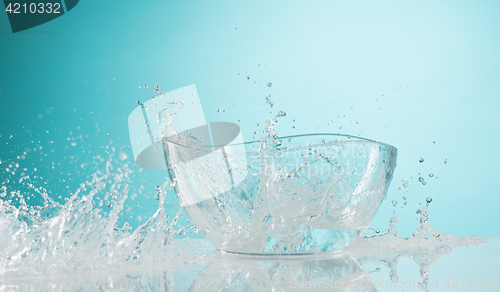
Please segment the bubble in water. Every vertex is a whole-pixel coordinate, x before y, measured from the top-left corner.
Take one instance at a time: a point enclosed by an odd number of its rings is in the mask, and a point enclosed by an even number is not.
[[[272,87],[272,83],[270,82],[268,82],[267,85],[268,87]]]
[[[249,80],[252,78],[249,76],[246,77],[248,81]]]
[[[426,200],[427,204],[430,204],[432,202],[432,198],[431,197],[427,197]]]
[[[404,181],[402,184],[401,188],[403,189],[408,187],[409,184],[408,181]]]
[[[445,159],[444,162],[444,164],[447,164],[447,159]]]
[[[218,108],[217,111],[218,112],[220,113],[221,112],[221,108]]]
[[[139,106],[144,107],[144,105],[138,100],[136,100],[136,102]]]
[[[76,146],[78,144],[76,142],[72,142],[71,144],[72,146]]]
[[[113,204],[109,201],[106,201],[106,205],[107,207],[111,207],[112,205]]]
[[[392,200],[391,203],[393,206],[394,207],[396,207],[398,202],[396,200]]]
[[[426,183],[423,177],[419,177],[418,180],[423,184],[421,185],[426,185]]]
[[[421,157],[419,160],[420,163],[423,163],[424,161],[423,157],[422,159]]]
[[[430,173],[429,176],[430,177],[434,177],[434,173]]]
[[[141,216],[138,216],[137,219],[139,221],[143,220],[142,219]]]

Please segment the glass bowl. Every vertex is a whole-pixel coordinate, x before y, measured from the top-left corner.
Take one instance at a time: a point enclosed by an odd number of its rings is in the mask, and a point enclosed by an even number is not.
[[[241,254],[264,255],[277,254],[282,255],[309,254],[343,249],[370,226],[370,222],[385,197],[396,163],[397,149],[392,146],[363,138],[336,134],[310,134],[237,144],[202,147],[189,139],[162,139],[168,170],[181,205],[197,228],[216,248],[222,251]]]

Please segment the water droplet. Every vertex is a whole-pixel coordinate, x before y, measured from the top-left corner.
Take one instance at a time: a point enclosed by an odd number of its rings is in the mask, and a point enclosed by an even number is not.
[[[398,222],[398,220],[397,216],[393,215],[394,216],[391,216],[390,220],[390,224],[391,226],[395,226]]]
[[[423,163],[424,161],[423,157],[422,159],[421,157],[419,160],[420,163]]]
[[[240,122],[240,119],[238,119],[237,122]]]
[[[220,113],[221,112],[221,108],[218,108],[217,111],[218,112]]]
[[[246,77],[248,81],[249,80],[252,78],[249,76]]]
[[[395,207],[396,207],[398,202],[396,200],[392,200],[391,202],[394,208]]]
[[[419,177],[418,180],[423,184],[421,185],[426,185],[426,183],[424,179],[422,178],[424,177]]]
[[[426,200],[427,204],[430,204],[432,202],[432,198],[431,197],[427,197]]]
[[[266,95],[265,101],[266,99],[266,103],[270,105],[272,109],[274,107],[274,103],[273,102],[268,95],[267,97]]]
[[[267,85],[268,87],[272,87],[272,83],[270,82],[268,82]]]
[[[286,112],[282,111],[280,111],[278,112],[276,117],[283,117],[287,115]]]
[[[447,159],[445,159],[444,162],[444,164],[447,164]]]
[[[430,173],[429,176],[430,177],[434,177],[434,173]]]
[[[107,136],[110,136],[110,133],[107,133]]]

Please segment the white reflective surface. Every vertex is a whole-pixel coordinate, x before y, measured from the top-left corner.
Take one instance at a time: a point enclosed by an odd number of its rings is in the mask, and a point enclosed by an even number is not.
[[[498,281],[500,270],[500,237],[488,239],[476,246],[447,248],[439,248],[432,251],[426,250],[403,251],[394,249],[381,252],[373,249],[352,248],[339,252],[313,256],[263,257],[237,256],[216,251],[206,240],[200,239],[175,240],[171,262],[151,265],[143,263],[136,266],[128,265],[124,268],[69,271],[65,273],[51,274],[49,270],[43,275],[29,275],[20,270],[0,275],[0,291],[188,291],[382,291],[426,291],[418,286],[423,279],[422,274],[429,273],[429,291],[499,291]]]

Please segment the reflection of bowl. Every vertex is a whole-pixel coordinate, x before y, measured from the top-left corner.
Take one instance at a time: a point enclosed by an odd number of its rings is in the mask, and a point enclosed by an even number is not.
[[[385,196],[396,162],[396,147],[357,137],[329,134],[315,134],[281,138],[279,147],[266,151],[270,147],[262,147],[261,142],[255,142],[206,148],[211,151],[199,150],[186,146],[193,144],[163,139],[168,168],[181,204],[200,232],[218,249],[229,252],[252,254],[302,254],[338,250],[344,248],[369,227],[371,220]]]
[[[359,262],[347,253],[340,252],[327,256],[323,255],[319,256],[283,257],[243,257],[231,254],[222,254],[216,255],[191,285],[188,291],[194,292],[209,291],[335,291],[360,291],[367,292],[376,291],[367,271],[363,269]]]

